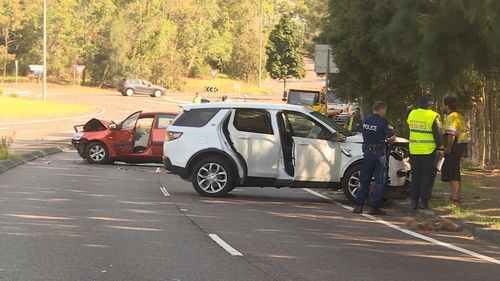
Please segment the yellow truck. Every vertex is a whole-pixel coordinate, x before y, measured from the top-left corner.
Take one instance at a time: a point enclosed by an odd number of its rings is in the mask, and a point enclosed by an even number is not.
[[[303,89],[293,88],[288,90],[287,94],[284,94],[283,101],[287,101],[288,104],[302,105],[310,107],[315,110],[331,118],[335,117],[337,115],[343,110],[334,108],[328,104],[333,104],[334,98],[333,92],[326,94],[325,90],[311,89]]]

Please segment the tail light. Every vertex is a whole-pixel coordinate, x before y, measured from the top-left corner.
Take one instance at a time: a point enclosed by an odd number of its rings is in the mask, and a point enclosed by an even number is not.
[[[177,139],[181,137],[183,133],[181,132],[175,132],[167,131],[165,137],[165,141],[169,141]]]

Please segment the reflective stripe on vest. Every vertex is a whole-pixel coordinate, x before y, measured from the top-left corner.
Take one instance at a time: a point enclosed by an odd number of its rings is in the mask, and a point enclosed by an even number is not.
[[[348,128],[346,128],[350,131],[352,131],[353,127],[352,129],[353,125],[354,115],[352,115],[349,117]]]
[[[436,149],[436,145],[433,134],[432,130],[432,126],[436,118],[439,117],[439,114],[431,110],[422,109],[418,108],[411,111],[409,115],[407,120],[410,130],[410,142],[409,146],[411,154],[418,155],[427,155],[432,153]]]

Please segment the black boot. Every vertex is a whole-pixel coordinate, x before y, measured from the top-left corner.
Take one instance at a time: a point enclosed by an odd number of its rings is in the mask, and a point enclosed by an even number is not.
[[[363,205],[356,205],[354,209],[353,208],[353,213],[363,213]]]
[[[371,211],[370,210],[369,214],[374,215],[386,215],[386,213],[381,209],[379,208],[381,207],[376,206],[372,206]]]
[[[413,200],[412,198],[411,203],[411,209],[416,210],[418,207],[419,201],[417,200]]]
[[[429,207],[428,200],[421,200],[418,207],[421,209],[429,209]]]

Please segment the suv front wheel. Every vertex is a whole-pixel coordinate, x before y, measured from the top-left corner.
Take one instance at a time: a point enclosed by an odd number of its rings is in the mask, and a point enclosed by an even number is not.
[[[233,190],[235,178],[234,173],[228,161],[219,157],[212,156],[201,159],[193,168],[191,176],[191,181],[194,188],[200,195],[210,197],[219,197],[224,195]]]

